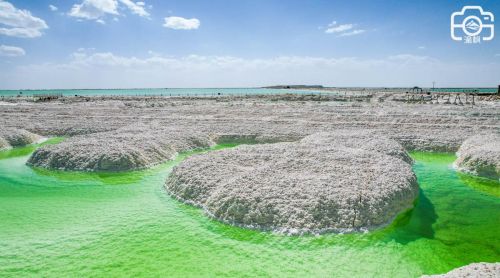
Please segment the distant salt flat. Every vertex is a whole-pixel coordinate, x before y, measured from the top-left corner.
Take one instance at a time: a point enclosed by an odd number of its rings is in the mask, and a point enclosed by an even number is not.
[[[15,106],[19,105],[19,103],[15,103],[5,102],[0,101],[0,105],[5,106]]]
[[[352,88],[332,87],[328,87],[318,88],[314,87],[306,88],[276,88],[266,87],[260,88],[256,87],[250,88],[243,88],[238,88],[145,88],[123,89],[54,89],[32,90],[0,90],[0,97],[15,96],[19,95],[30,96],[44,94],[60,94],[64,96],[162,96],[208,96],[231,95],[259,95],[282,94],[290,93],[293,94],[306,94],[317,93],[342,94],[346,92],[355,92],[359,94],[384,91],[385,92],[406,92],[409,88],[383,88],[361,87]],[[437,89],[428,89],[433,92],[445,93],[454,92],[476,91],[480,94],[497,92],[498,88],[435,88]]]
[[[65,96],[150,96],[213,96],[236,95],[265,95],[281,93],[306,94],[311,93],[311,90],[301,89],[284,89],[262,88],[145,88],[141,89],[61,89],[39,90],[0,90],[0,97],[10,97],[19,95],[28,96],[50,94],[59,94]]]

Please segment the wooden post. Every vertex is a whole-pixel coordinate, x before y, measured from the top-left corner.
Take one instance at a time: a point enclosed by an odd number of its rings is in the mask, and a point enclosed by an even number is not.
[[[447,94],[447,98],[448,97],[445,103],[446,104],[451,104],[450,99],[451,99],[451,95],[449,94]]]
[[[460,105],[464,104],[462,102],[459,94],[456,94],[454,101],[454,104],[456,105]],[[458,104],[457,102],[458,99]]]
[[[431,103],[439,104],[439,96],[435,94],[432,95],[432,99]]]

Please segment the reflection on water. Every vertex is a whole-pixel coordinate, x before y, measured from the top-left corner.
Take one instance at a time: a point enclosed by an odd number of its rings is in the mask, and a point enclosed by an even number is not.
[[[415,168],[421,191],[414,208],[402,214],[388,227],[364,234],[288,236],[234,227],[207,218],[201,210],[181,203],[169,197],[162,186],[173,166],[190,154],[182,154],[174,161],[143,171],[124,173],[84,173],[49,171],[25,166],[29,151],[21,154],[0,156],[0,237],[0,276],[38,277],[43,276],[66,276],[70,273],[81,276],[177,276],[213,276],[230,277],[251,275],[255,276],[290,277],[332,276],[343,277],[418,277],[423,274],[443,273],[460,266],[479,261],[493,262],[500,261],[500,244],[497,232],[500,215],[500,203],[498,195],[486,194],[480,188],[488,185],[482,180],[474,180],[474,186],[450,168],[455,156],[447,154],[414,153]]]
[[[393,230],[394,240],[402,244],[406,244],[410,242],[421,238],[434,239],[434,233],[433,224],[437,221],[438,217],[436,213],[433,205],[422,189],[419,190],[419,197],[414,208],[404,213],[398,217],[394,223],[395,229]]]
[[[458,173],[458,175],[461,181],[462,182],[468,186],[469,186],[474,189],[496,197],[500,197],[500,181],[491,179],[478,177],[462,173]]]
[[[91,180],[104,184],[111,185],[127,184],[139,182],[144,176],[148,171],[136,171],[124,173],[93,173],[65,171],[47,170],[49,169],[42,168],[32,167],[33,172],[40,176],[44,176],[48,178],[56,180],[63,183],[68,184],[79,181],[84,180],[90,181]]]
[[[47,140],[40,144],[34,144],[28,145],[24,147],[20,147],[2,151],[0,151],[0,159],[13,158],[15,157],[26,156],[30,154],[37,148],[44,145],[51,144],[55,144],[60,142],[64,140],[66,138],[62,137],[55,137]]]

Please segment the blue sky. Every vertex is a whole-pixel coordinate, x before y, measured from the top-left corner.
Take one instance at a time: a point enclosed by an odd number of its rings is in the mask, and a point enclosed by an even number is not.
[[[223,87],[260,86],[276,84],[320,84],[334,86],[430,86],[434,80],[438,86],[495,86],[500,84],[500,34],[491,41],[474,44],[453,41],[450,36],[450,14],[466,5],[480,5],[500,18],[500,1],[324,1],[226,0],[198,1],[106,0],[28,1],[0,0],[0,88],[8,89],[27,88],[104,88],[127,87]]]

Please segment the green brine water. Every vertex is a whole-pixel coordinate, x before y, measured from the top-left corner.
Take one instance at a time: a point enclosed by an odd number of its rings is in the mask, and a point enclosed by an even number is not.
[[[180,155],[176,160],[148,170],[125,173],[73,173],[33,169],[24,165],[35,146],[0,153],[0,277],[118,277],[157,276],[198,277],[216,276],[224,277],[259,276],[308,277],[312,276],[347,277],[417,277],[423,274],[444,273],[454,268],[474,262],[500,262],[500,203],[498,182],[456,174],[451,165],[455,156],[450,154],[413,153],[416,162],[414,166],[421,189],[415,208],[402,214],[390,227],[364,234],[288,236],[233,227],[210,219],[201,210],[181,203],[171,198],[162,186],[172,168],[190,154]]]

